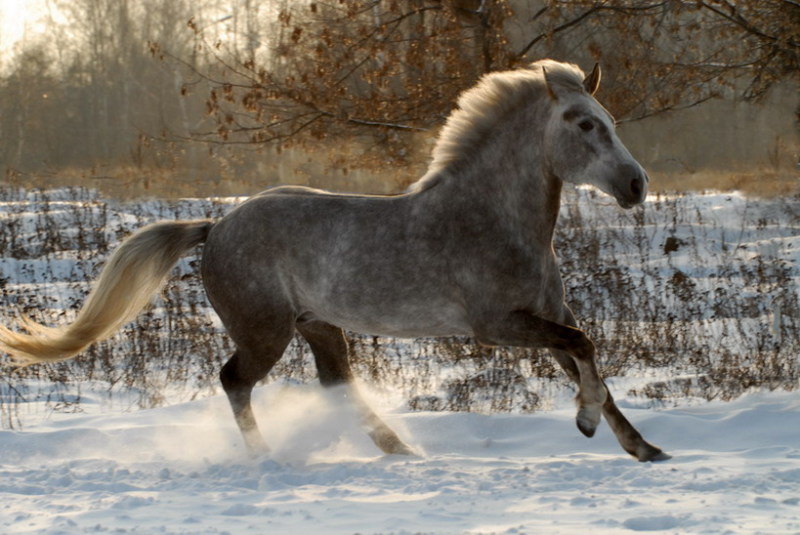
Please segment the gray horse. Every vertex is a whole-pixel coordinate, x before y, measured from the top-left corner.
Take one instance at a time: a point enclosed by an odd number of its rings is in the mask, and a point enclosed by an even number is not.
[[[73,324],[53,329],[23,319],[28,335],[0,327],[0,346],[21,364],[70,358],[133,318],[149,301],[180,256],[203,241],[202,274],[207,295],[238,349],[221,370],[221,381],[248,449],[256,453],[267,449],[251,409],[251,391],[281,357],[296,329],[310,344],[323,386],[343,385],[344,395],[357,406],[372,439],[386,453],[410,453],[409,449],[362,400],[354,388],[343,329],[376,335],[406,337],[470,336],[484,345],[547,348],[577,386],[577,426],[584,435],[592,436],[603,414],[625,451],[644,462],[670,458],[658,448],[648,443],[619,411],[597,370],[593,343],[579,328],[564,300],[564,290],[552,244],[563,183],[589,183],[615,198],[624,209],[644,202],[649,178],[616,136],[614,119],[593,97],[601,79],[598,65],[587,77],[577,66],[544,59],[523,69],[486,74],[475,87],[463,93],[438,138],[428,172],[405,193],[391,197],[337,194],[301,187],[277,187],[250,198],[219,221],[160,222],[137,231],[114,252]]]

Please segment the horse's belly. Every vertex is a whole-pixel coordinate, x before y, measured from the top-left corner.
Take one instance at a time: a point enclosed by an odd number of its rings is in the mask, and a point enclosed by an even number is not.
[[[410,325],[397,325],[382,323],[350,322],[352,323],[341,326],[346,330],[368,335],[405,338],[432,337],[457,336],[468,336],[472,334],[470,330],[463,326],[442,324]]]
[[[463,311],[454,306],[448,306],[432,302],[427,305],[410,306],[398,303],[395,307],[379,307],[379,309],[357,311],[341,309],[324,309],[312,314],[317,318],[350,331],[370,335],[413,338],[418,337],[432,337],[466,335],[471,335],[472,333]]]

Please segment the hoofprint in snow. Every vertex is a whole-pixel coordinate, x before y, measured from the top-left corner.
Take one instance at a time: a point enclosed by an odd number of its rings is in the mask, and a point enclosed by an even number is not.
[[[411,412],[382,407],[388,421],[420,456],[383,456],[358,427],[357,420],[317,386],[267,386],[257,390],[256,407],[274,450],[268,457],[248,459],[222,396],[129,414],[63,415],[24,431],[0,431],[0,531],[4,533],[165,533],[169,534],[358,533],[617,533],[632,531],[661,531],[671,533],[800,533],[800,397],[791,393],[750,393],[737,400],[658,410],[638,407],[636,400],[619,400],[635,424],[675,456],[668,463],[639,463],[622,453],[605,424],[591,440],[580,435],[573,425],[574,409],[567,403],[555,410],[531,415]]]

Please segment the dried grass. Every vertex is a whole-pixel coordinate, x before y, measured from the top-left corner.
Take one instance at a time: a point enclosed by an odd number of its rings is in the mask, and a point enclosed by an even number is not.
[[[593,189],[576,192],[589,198],[578,204],[573,193],[568,194],[556,238],[570,306],[598,347],[602,370],[612,376],[657,369],[662,376],[695,376],[697,381],[677,380],[651,384],[632,393],[659,401],[683,397],[732,398],[752,387],[797,389],[800,378],[800,294],[796,293],[797,269],[763,251],[742,249],[762,234],[770,236],[784,228],[782,210],[799,210],[800,197],[788,198],[788,202],[752,201],[754,214],[738,228],[725,227],[681,196],[655,196],[649,209],[623,213],[607,204],[598,224]],[[156,309],[145,312],[108,342],[97,344],[76,360],[0,374],[0,417],[5,425],[13,425],[16,403],[36,396],[23,390],[24,379],[40,380],[54,409],[72,410],[63,385],[92,381],[107,383],[110,390],[121,385],[140,393],[139,406],[150,407],[173,401],[163,394],[182,390],[184,399],[218,390],[217,372],[233,348],[213,320],[196,269],[197,258],[189,256],[168,284]],[[0,256],[42,266],[49,279],[43,284],[17,285],[15,280],[0,278],[4,323],[21,312],[44,324],[68,322],[96,269],[125,234],[158,218],[217,218],[230,208],[229,200],[157,201],[150,203],[113,203],[84,188],[53,192],[0,188],[0,201],[8,203],[3,222],[9,232],[0,233]],[[352,361],[358,375],[379,388],[403,393],[412,408],[459,410],[531,410],[548,405],[553,393],[568,384],[551,359],[540,352],[505,348],[485,349],[462,340],[394,341],[354,335]],[[305,344],[297,340],[270,375],[270,379],[309,381],[317,375]],[[55,267],[66,257],[77,259],[62,283],[72,288],[54,295]],[[686,255],[700,268],[703,278],[682,272],[671,260]],[[201,196],[205,185],[190,185],[193,196]],[[713,182],[717,189],[735,182]],[[712,247],[715,261],[707,257]]]
[[[695,192],[714,191],[729,192],[738,191],[749,197],[766,199],[794,195],[800,192],[800,171],[787,170],[777,171],[773,169],[758,169],[747,171],[735,171],[707,170],[688,173],[651,173],[651,191],[656,192]]]
[[[9,172],[1,184],[29,188],[52,188],[81,186],[96,189],[105,197],[113,199],[161,198],[168,199],[215,196],[219,197],[249,195],[280,184],[292,184],[339,191],[386,194],[402,191],[425,171],[425,163],[418,153],[408,158],[418,163],[405,168],[380,168],[380,162],[373,161],[368,151],[364,153],[364,147],[350,143],[343,144],[334,151],[328,150],[315,156],[307,153],[279,156],[274,161],[253,166],[249,169],[218,169],[216,175],[211,168],[194,173],[185,169],[144,168],[119,166],[95,167],[87,169],[64,169],[57,172],[25,173]],[[738,191],[749,197],[767,199],[800,194],[800,170],[765,168],[741,171],[705,170],[690,172],[651,172],[651,193],[679,193],[715,191],[728,192]],[[420,135],[420,142],[427,147],[428,142]],[[292,164],[281,164],[281,157]]]

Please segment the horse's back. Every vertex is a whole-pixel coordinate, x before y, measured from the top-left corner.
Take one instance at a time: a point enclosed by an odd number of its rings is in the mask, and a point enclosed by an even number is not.
[[[217,223],[210,233],[203,256],[203,275],[210,300],[221,315],[246,313],[249,308],[288,308],[294,316],[323,320],[355,331],[377,334],[408,336],[454,334],[466,334],[466,320],[458,302],[457,289],[452,285],[436,238],[431,236],[414,212],[413,196],[366,196],[333,194],[299,187],[283,187],[267,191],[248,200]]]

